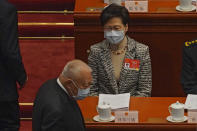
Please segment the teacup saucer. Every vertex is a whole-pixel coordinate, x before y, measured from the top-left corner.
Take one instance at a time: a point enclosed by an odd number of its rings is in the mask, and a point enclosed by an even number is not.
[[[182,120],[177,121],[172,119],[172,116],[168,116],[166,119],[170,122],[183,122],[187,120],[188,119],[187,116],[184,116],[184,119]]]
[[[181,9],[179,4],[177,7],[176,5],[176,10],[184,12],[194,11],[196,8],[196,6],[192,5],[192,8],[188,9]]]
[[[93,120],[99,122],[109,122],[114,120],[115,118],[112,114],[111,118],[108,120],[101,120],[99,117],[99,115],[97,115],[93,117]]]

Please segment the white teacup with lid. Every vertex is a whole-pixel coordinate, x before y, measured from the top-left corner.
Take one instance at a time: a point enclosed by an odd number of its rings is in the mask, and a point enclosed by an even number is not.
[[[111,108],[110,104],[105,103],[104,101],[103,103],[97,106],[97,111],[99,115],[99,119],[105,121],[110,119],[111,117]]]
[[[122,4],[122,0],[109,0],[109,4],[114,4],[121,5]]]
[[[181,10],[182,9],[183,10],[187,10],[192,8],[192,0],[179,0]]]
[[[184,104],[183,103],[179,103],[179,101],[177,101],[177,102],[170,105],[169,107],[169,111],[171,115],[173,121],[180,121],[184,120]]]

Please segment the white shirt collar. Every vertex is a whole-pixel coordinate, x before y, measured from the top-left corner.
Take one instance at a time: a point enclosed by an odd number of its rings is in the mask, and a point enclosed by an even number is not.
[[[68,94],[68,92],[67,91],[61,83],[59,79],[60,78],[57,78],[57,82],[60,87]]]

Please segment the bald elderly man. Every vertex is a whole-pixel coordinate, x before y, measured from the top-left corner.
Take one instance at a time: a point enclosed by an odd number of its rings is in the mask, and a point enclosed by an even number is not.
[[[33,131],[84,131],[85,127],[83,117],[76,101],[76,100],[85,98],[88,95],[90,86],[92,82],[91,69],[87,64],[79,60],[74,60],[67,63],[59,77],[51,80],[49,80],[42,85],[37,94],[36,98],[34,102],[33,113],[33,118],[32,123]]]

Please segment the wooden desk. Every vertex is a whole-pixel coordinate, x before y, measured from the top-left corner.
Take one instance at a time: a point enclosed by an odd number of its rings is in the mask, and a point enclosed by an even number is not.
[[[98,102],[98,98],[96,97],[90,97],[78,102],[84,117],[87,129],[87,131],[127,131],[131,130],[136,131],[151,131],[149,130],[156,131],[162,131],[166,130],[171,131],[196,131],[197,127],[197,124],[190,124],[186,122],[180,123],[172,123],[167,121],[165,117],[169,116],[168,107],[171,104],[177,101],[182,102],[180,103],[185,103],[185,98],[183,97],[151,97],[147,98],[143,97],[131,97],[130,102],[130,110],[138,110],[139,112],[139,123],[119,123],[111,122],[105,123],[95,122],[91,119],[97,114],[96,110],[96,106]]]
[[[180,82],[180,78],[182,57],[182,47],[184,42],[192,39],[196,38],[197,30],[197,16],[196,12],[191,12],[187,13],[179,12],[175,10],[176,5],[178,5],[178,0],[149,0],[149,12],[145,13],[130,13],[130,19],[128,35],[136,40],[145,44],[149,46],[152,63],[153,86],[152,91],[152,96],[185,96],[182,89]],[[100,11],[86,11],[87,8],[92,7],[102,8],[106,5],[100,0],[76,0],[75,8],[74,13],[74,19],[75,25],[74,29],[75,39],[75,54],[76,58],[81,59],[87,61],[88,54],[90,46],[94,44],[103,40],[103,29],[100,25],[99,17],[100,15]]]

